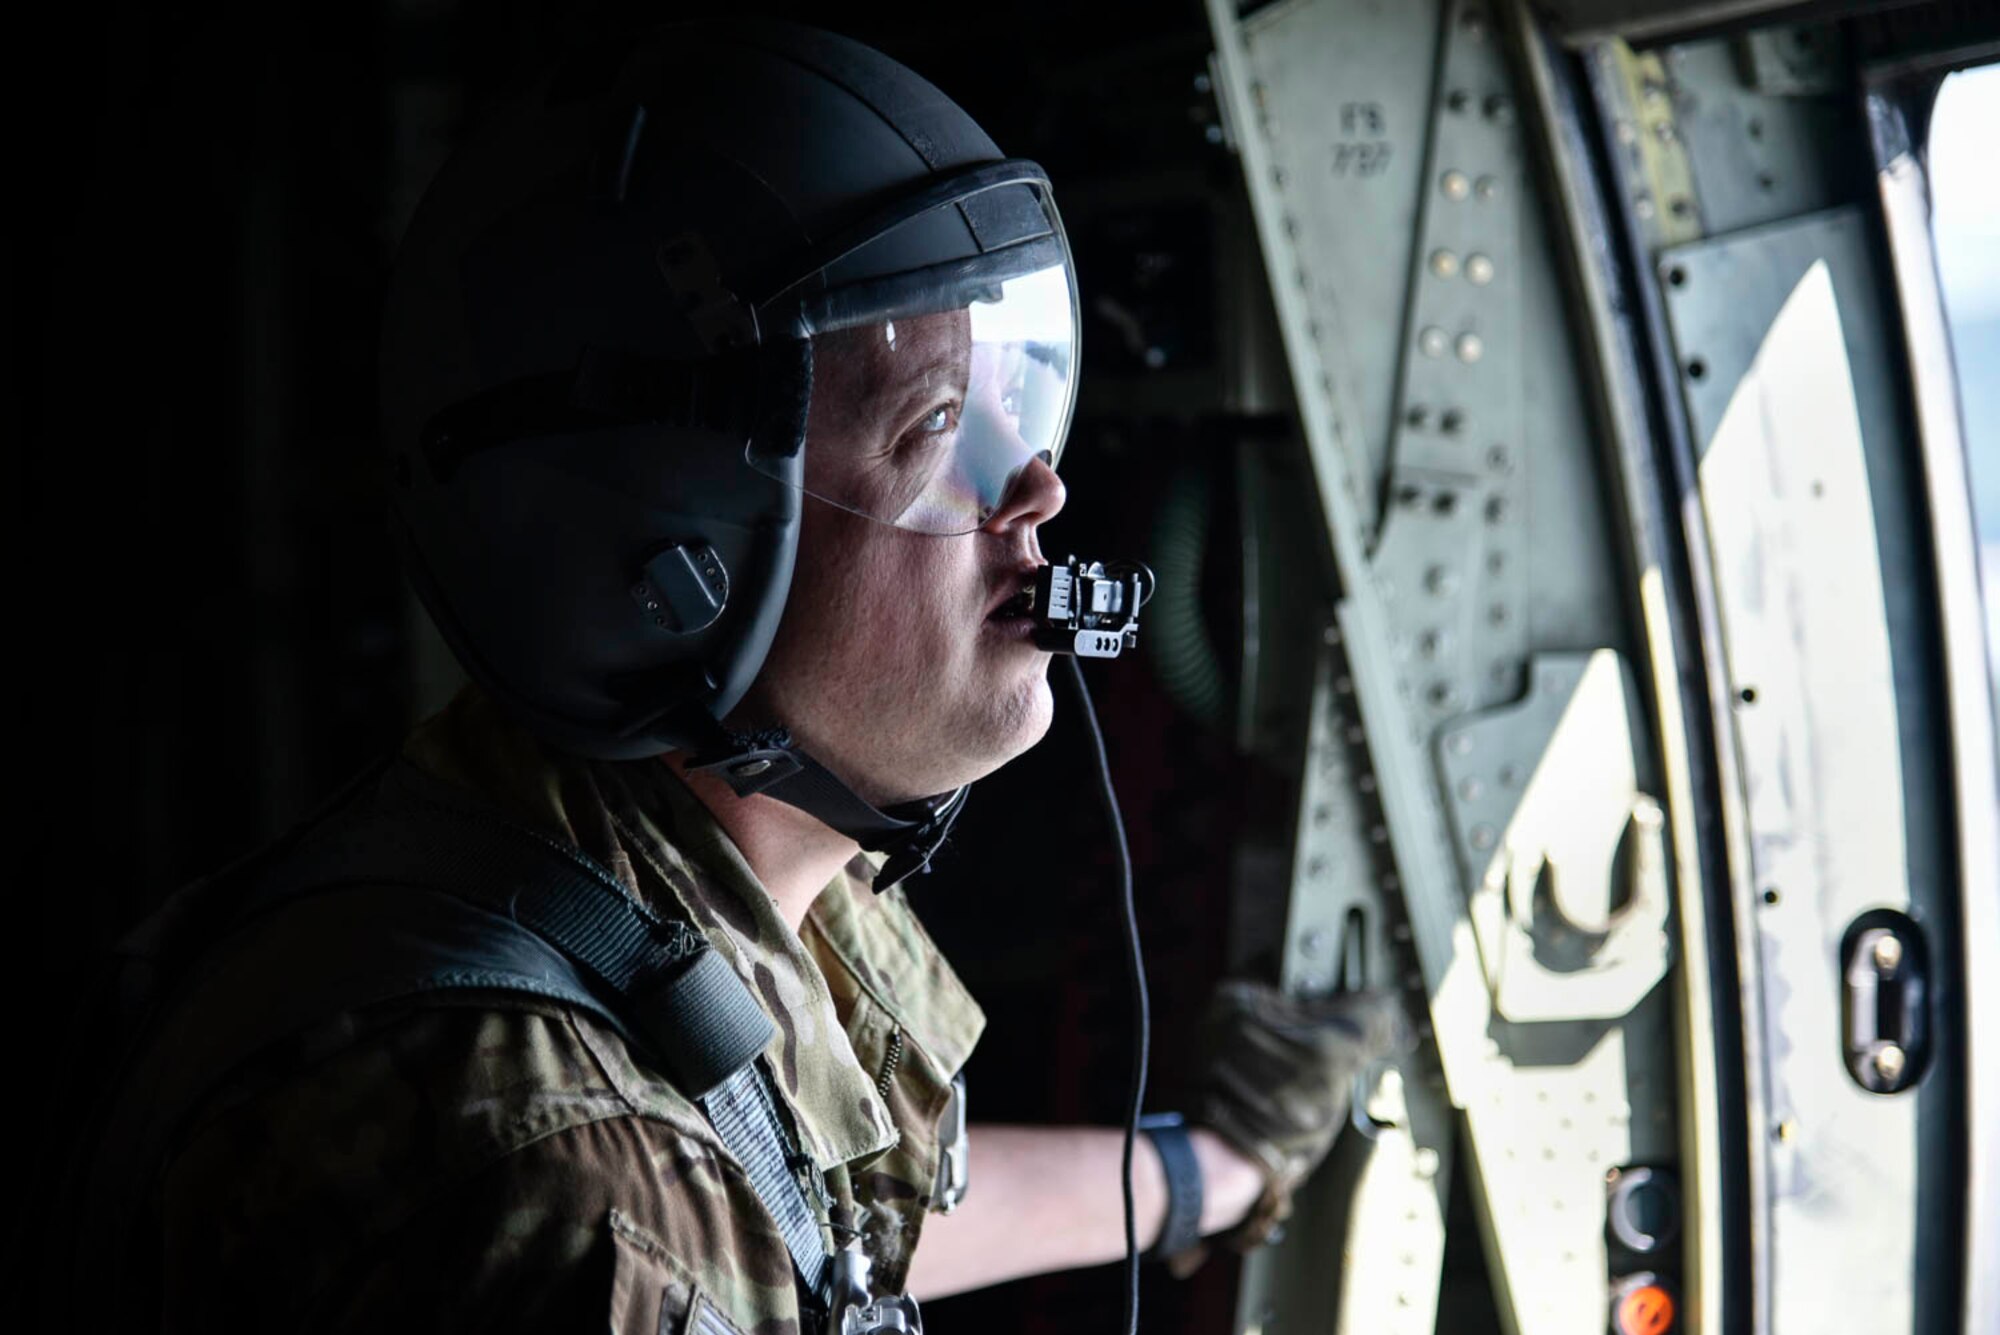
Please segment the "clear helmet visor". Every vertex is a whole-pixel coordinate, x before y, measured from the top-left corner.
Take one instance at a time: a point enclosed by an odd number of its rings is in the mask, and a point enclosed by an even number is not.
[[[1059,460],[1074,402],[1077,330],[1072,273],[1059,231],[1040,245],[1020,247],[1005,265],[997,275],[965,271],[972,266],[944,265],[925,274],[903,276],[872,295],[830,292],[822,324],[815,320],[810,414],[804,444],[803,489],[819,499],[878,521],[931,535],[972,533],[993,518],[1036,459],[1053,469]],[[776,471],[752,451],[751,463],[775,475]]]

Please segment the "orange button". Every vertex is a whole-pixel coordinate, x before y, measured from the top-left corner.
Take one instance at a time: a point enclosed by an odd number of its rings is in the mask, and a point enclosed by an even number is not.
[[[1617,1309],[1617,1321],[1620,1335],[1666,1335],[1674,1326],[1675,1309],[1672,1297],[1659,1285],[1645,1285],[1630,1292],[1620,1302]]]

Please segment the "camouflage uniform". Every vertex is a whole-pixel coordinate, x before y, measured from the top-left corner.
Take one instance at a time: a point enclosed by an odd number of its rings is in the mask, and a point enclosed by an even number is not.
[[[164,1309],[168,1329],[293,1328],[318,1331],[418,1328],[787,1332],[800,1324],[790,1258],[778,1231],[702,1113],[603,1024],[558,1004],[502,994],[454,994],[351,1013],[262,1057],[211,1098],[162,1176]],[[802,1148],[852,1198],[880,1292],[901,1290],[937,1177],[939,1113],[985,1020],[897,891],[871,892],[872,859],[859,857],[822,893],[795,935],[730,840],[664,762],[584,762],[546,750],[471,691],[412,733],[403,761],[587,852],[660,912],[694,922],[750,985],[780,1031],[766,1056]],[[382,780],[387,801],[407,800],[414,778],[396,767]]]

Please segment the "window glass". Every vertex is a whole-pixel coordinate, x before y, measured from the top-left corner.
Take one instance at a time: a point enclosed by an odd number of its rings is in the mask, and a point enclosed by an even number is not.
[[[1936,261],[1952,340],[1978,537],[1988,645],[1989,679],[2000,696],[2000,164],[1992,150],[1993,127],[2000,126],[2000,62],[1956,71],[1944,81],[1935,104],[1927,148]]]

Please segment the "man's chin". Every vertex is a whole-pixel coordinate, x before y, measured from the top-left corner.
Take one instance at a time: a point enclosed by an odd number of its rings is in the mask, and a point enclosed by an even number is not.
[[[992,730],[991,760],[981,774],[991,773],[1032,748],[1044,739],[1052,723],[1053,711],[1052,690],[1045,671],[1038,671],[1004,704]]]
[[[931,785],[922,792],[908,792],[909,775],[894,787],[907,794],[905,801],[946,793],[991,774],[1037,745],[1046,736],[1053,719],[1053,696],[1044,675],[1038,673],[1032,680],[1015,684],[1011,690],[994,694],[976,702],[978,710],[963,727],[945,739],[934,754],[940,759],[950,756],[949,764],[928,768],[923,781]]]

